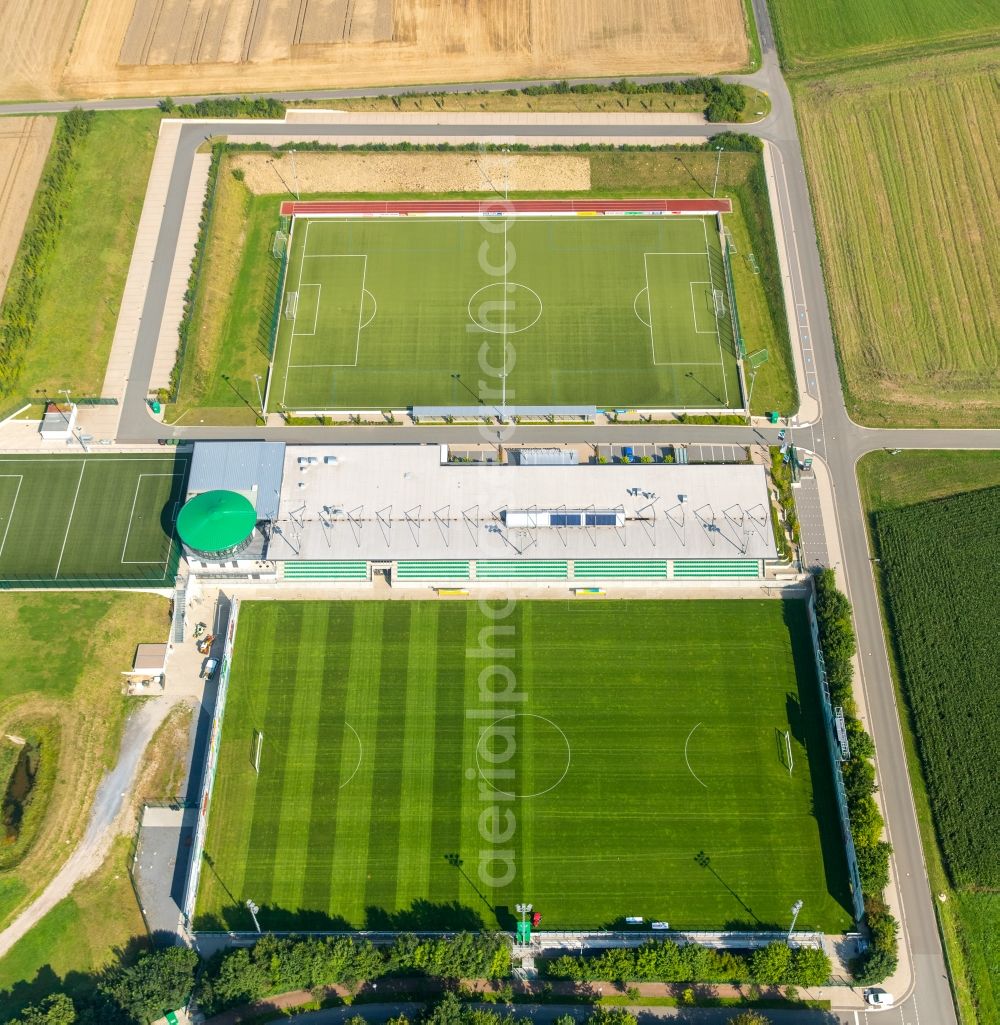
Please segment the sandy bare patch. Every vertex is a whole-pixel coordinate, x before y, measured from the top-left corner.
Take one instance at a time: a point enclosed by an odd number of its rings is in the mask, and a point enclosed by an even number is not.
[[[725,71],[744,66],[748,55],[742,0],[481,0],[259,0],[89,0],[60,89],[68,95],[175,94],[467,81],[487,79]]]
[[[0,297],[4,292],[10,271],[22,237],[25,224],[47,155],[56,123],[55,117],[0,118]]]
[[[562,191],[588,191],[590,187],[590,160],[585,156],[556,154],[550,155],[439,153],[300,153],[295,156],[295,173],[299,191],[303,193],[376,193],[503,192],[506,187],[515,192]],[[232,166],[243,171],[247,187],[255,194],[287,193],[293,176],[291,156],[285,155],[276,160],[272,155],[261,153],[242,153],[231,156]]]

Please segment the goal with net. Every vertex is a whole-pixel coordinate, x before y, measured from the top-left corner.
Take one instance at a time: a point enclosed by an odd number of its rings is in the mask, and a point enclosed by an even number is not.
[[[259,730],[254,730],[251,754],[251,759],[255,772],[259,773],[260,767],[262,748],[263,736],[263,732]]]
[[[293,320],[296,318],[299,292],[293,291],[287,294],[285,302],[285,318]]]

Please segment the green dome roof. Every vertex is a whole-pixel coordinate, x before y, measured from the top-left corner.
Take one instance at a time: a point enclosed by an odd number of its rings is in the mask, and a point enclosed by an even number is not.
[[[228,490],[214,490],[197,495],[185,503],[178,516],[177,530],[183,542],[191,549],[207,553],[223,553],[244,544],[251,537],[256,521],[255,506],[244,496]]]

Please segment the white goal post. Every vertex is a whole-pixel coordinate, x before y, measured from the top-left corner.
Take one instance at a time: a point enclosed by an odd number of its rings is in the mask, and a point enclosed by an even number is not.
[[[294,320],[296,316],[297,312],[298,299],[299,295],[298,291],[292,291],[287,293],[285,303],[285,315],[286,319]]]
[[[259,730],[254,730],[252,749],[252,762],[255,772],[259,774],[263,739],[263,732]]]
[[[715,315],[717,318],[726,316],[727,312],[725,300],[725,294],[723,290],[713,288],[713,298]]]
[[[787,756],[787,760],[789,775],[792,776],[793,766],[793,758],[791,741],[790,736],[790,731],[785,730],[785,740]]]

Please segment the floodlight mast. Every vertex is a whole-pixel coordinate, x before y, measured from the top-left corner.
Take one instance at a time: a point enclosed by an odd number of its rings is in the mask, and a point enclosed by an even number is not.
[[[721,157],[723,150],[722,146],[716,147],[717,155],[717,163],[713,185],[712,195],[713,199],[716,197],[716,193],[721,161]]]
[[[257,913],[260,911],[260,907],[251,899],[247,899],[245,903],[251,915],[257,933],[260,934],[261,930],[257,917]]]
[[[790,942],[794,931],[797,918],[803,906],[803,900],[797,900],[792,906],[792,919],[787,939]]]

